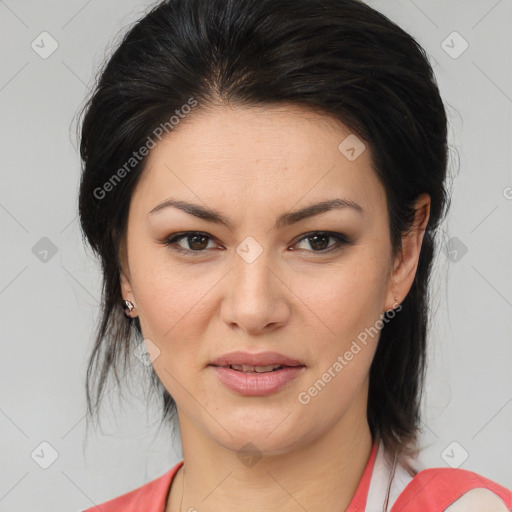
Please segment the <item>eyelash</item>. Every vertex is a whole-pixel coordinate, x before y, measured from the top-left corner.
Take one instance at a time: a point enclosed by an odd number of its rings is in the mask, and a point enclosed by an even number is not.
[[[340,250],[343,246],[355,244],[353,240],[347,236],[340,233],[321,231],[314,231],[305,234],[295,243],[297,244],[309,238],[313,238],[316,235],[323,235],[336,240],[336,243],[326,249],[316,251],[312,250],[307,252],[312,252],[316,254],[326,254]],[[203,232],[190,231],[188,232],[177,233],[165,238],[160,243],[179,253],[197,256],[203,255],[207,249],[197,250],[196,251],[184,249],[178,246],[173,247],[174,244],[179,241],[195,235],[203,236],[213,241],[213,237]]]

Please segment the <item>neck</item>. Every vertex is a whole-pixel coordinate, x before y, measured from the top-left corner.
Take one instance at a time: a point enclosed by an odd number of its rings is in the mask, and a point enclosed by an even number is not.
[[[354,495],[371,452],[372,438],[366,418],[366,410],[351,416],[348,412],[328,431],[308,442],[304,441],[277,454],[262,453],[261,458],[251,465],[243,462],[235,450],[227,449],[194,427],[194,423],[182,414],[180,420],[184,465],[173,483],[168,505],[167,512],[182,512],[199,510],[203,512],[238,512],[242,503],[244,509],[289,512],[295,512],[301,508],[305,510],[321,510],[325,512],[338,512],[347,508]]]

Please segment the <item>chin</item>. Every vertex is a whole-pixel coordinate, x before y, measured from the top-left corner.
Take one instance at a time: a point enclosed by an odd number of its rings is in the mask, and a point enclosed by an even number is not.
[[[288,452],[295,446],[303,441],[303,437],[308,434],[301,431],[306,425],[304,421],[300,421],[301,429],[297,428],[297,415],[283,408],[279,408],[278,413],[269,410],[267,414],[255,410],[251,413],[247,411],[238,411],[236,419],[226,415],[223,420],[218,421],[223,425],[228,425],[225,430],[218,425],[214,426],[215,431],[210,434],[225,448],[235,452],[255,450],[266,455],[278,455]]]
[[[297,442],[288,435],[275,435],[268,436],[268,432],[255,432],[239,435],[234,435],[228,439],[218,440],[223,447],[233,452],[243,463],[247,455],[257,460],[262,457],[277,456],[284,454],[290,451]]]

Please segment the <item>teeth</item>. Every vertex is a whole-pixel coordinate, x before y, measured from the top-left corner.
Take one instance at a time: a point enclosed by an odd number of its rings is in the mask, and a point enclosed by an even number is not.
[[[261,373],[273,371],[273,370],[281,367],[281,365],[270,365],[262,366],[240,365],[236,365],[232,364],[234,365],[230,365],[230,368],[241,371],[246,372],[250,372]]]

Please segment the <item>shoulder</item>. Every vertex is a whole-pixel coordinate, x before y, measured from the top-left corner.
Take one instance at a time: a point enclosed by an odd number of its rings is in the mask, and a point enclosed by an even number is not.
[[[165,512],[168,492],[174,477],[183,463],[183,461],[181,461],[164,474],[157,478],[129,492],[108,501],[82,511],[83,512],[140,512],[141,509],[147,512]]]
[[[512,509],[507,506],[503,500],[497,494],[490,490],[485,488],[475,488],[465,493],[447,508],[445,512],[508,512]]]
[[[429,468],[418,472],[407,485],[393,505],[390,512],[436,512],[440,511],[451,512],[507,512],[512,511],[512,491],[489,479],[468,470],[449,468]]]

